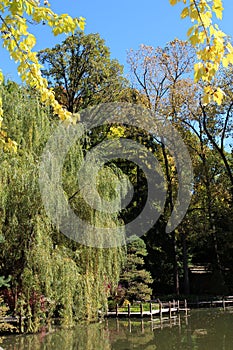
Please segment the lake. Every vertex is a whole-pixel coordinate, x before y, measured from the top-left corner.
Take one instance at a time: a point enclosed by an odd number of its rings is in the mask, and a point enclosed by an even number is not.
[[[192,310],[187,317],[182,314],[169,320],[164,318],[161,322],[160,319],[151,321],[146,319],[118,319],[120,320],[112,319],[105,320],[101,323],[78,326],[71,330],[57,329],[52,333],[48,334],[44,331],[37,335],[17,336],[10,336],[5,338],[0,346],[5,350],[101,350],[128,350],[132,349],[145,350],[195,350],[233,350],[233,310],[224,311],[219,308],[217,309],[210,309]]]

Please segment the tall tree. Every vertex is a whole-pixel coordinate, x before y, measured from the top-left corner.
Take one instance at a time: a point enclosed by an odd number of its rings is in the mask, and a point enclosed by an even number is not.
[[[165,48],[155,48],[143,45],[136,51],[130,50],[128,60],[133,76],[135,87],[139,89],[142,94],[146,97],[148,105],[156,117],[162,115],[171,121],[176,126],[176,108],[178,103],[177,98],[177,93],[183,80],[187,79],[187,75],[190,71],[192,66],[194,54],[190,45],[177,39],[167,44]],[[167,196],[166,207],[167,215],[171,214],[174,208],[175,198],[177,191],[177,181],[176,172],[174,169],[174,161],[165,146],[164,141],[161,137],[154,142],[154,150],[158,155],[163,165],[167,186]],[[172,242],[174,275],[173,279],[175,292],[179,294],[178,252],[177,241],[177,235],[175,231],[169,236]],[[158,145],[160,150],[158,153]]]
[[[213,269],[223,274],[221,261],[223,257],[220,253],[221,241],[221,230],[217,223],[217,212],[222,212],[222,209],[230,205],[231,191],[231,171],[230,166],[231,162],[230,145],[232,117],[231,112],[232,105],[230,96],[231,84],[225,80],[225,87],[223,81],[223,74],[218,74],[218,84],[226,94],[221,107],[214,103],[204,106],[201,101],[202,88],[198,84],[194,84],[191,80],[182,80],[179,85],[179,89],[177,89],[173,92],[171,102],[176,125],[182,133],[184,139],[192,157],[195,177],[193,197],[190,209],[192,219],[199,216],[199,223],[205,222],[205,227],[201,228],[195,219],[195,225],[201,233],[200,240],[203,243],[208,235],[208,245],[209,253],[204,254],[208,261],[212,265]],[[222,208],[218,207],[219,200],[222,200]],[[184,225],[190,225],[185,220]],[[184,241],[186,236],[182,235]],[[228,74],[228,79],[230,78],[230,74]],[[182,232],[182,225],[180,227]],[[188,231],[191,233],[192,229]]]
[[[11,275],[9,283],[10,287],[5,290],[5,296],[13,313],[22,319],[26,316],[25,329],[21,323],[21,331],[33,332],[38,330],[42,319],[48,324],[54,315],[59,316],[64,324],[71,325],[76,321],[82,319],[96,319],[98,315],[98,308],[107,308],[107,298],[109,293],[108,284],[115,286],[118,280],[121,266],[124,259],[125,247],[119,247],[106,249],[86,247],[67,238],[54,227],[48,217],[44,208],[38,184],[38,166],[41,153],[50,135],[57,123],[51,116],[48,108],[41,104],[37,93],[29,88],[22,87],[10,82],[1,87],[5,114],[5,120],[9,133],[16,141],[19,146],[18,153],[13,154],[1,152],[0,157],[0,235],[1,239],[0,276],[5,276],[4,281]],[[63,169],[63,186],[67,197],[74,193],[77,185],[77,168],[83,156],[81,146],[77,143],[72,148],[67,156]],[[96,213],[89,208],[80,194],[75,197],[70,205],[82,218],[92,224],[116,227],[118,220],[116,216],[106,213]],[[113,184],[117,175],[109,169],[98,180],[100,194],[108,199],[114,190]]]
[[[56,99],[72,113],[91,105],[118,100],[121,90],[125,87],[126,81],[122,76],[123,68],[117,61],[110,58],[110,51],[106,46],[104,40],[100,38],[99,34],[90,34],[86,35],[81,32],[77,32],[73,35],[68,37],[60,44],[51,49],[48,48],[39,52],[38,56],[40,61],[45,67],[42,71],[43,76],[47,78],[49,82],[49,86],[54,88]]]

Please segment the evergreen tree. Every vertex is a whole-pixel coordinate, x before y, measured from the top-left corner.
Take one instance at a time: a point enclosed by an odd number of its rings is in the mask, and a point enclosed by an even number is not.
[[[127,257],[125,265],[121,274],[118,289],[119,293],[125,298],[130,301],[138,300],[145,300],[150,299],[151,293],[152,295],[152,290],[149,286],[152,282],[151,274],[144,267],[144,258],[147,254],[146,246],[143,240],[136,236],[132,236],[129,243],[127,245]]]

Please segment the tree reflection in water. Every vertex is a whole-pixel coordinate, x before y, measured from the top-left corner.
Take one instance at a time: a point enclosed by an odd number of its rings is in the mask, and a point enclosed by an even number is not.
[[[232,326],[233,322],[233,312],[224,312],[220,309],[210,309],[208,310],[193,310],[188,317],[182,315],[175,318],[167,319],[158,319],[151,321],[147,319],[109,319],[97,324],[83,324],[78,326],[71,330],[61,329],[57,329],[52,333],[46,334],[45,329],[39,335],[15,336],[6,337],[1,345],[4,350],[108,350],[128,350],[132,349],[141,350],[185,350],[232,350],[233,338]]]

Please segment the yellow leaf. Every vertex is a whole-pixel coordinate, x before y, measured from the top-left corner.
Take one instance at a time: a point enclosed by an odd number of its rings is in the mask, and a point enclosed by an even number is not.
[[[213,100],[219,105],[223,104],[222,103],[222,102],[224,95],[223,91],[219,88],[217,90],[213,95]]]
[[[78,19],[78,24],[81,30],[84,30],[85,26],[85,18],[81,17]]]
[[[3,82],[4,78],[2,71],[0,69],[0,84]]]
[[[189,28],[187,32],[187,36],[189,37],[195,29],[196,27],[197,26],[193,26]]]
[[[199,43],[204,43],[205,39],[206,39],[206,35],[204,31],[199,32],[199,36],[198,34],[199,39]]]
[[[202,104],[205,105],[209,104],[211,101],[211,96],[208,94],[204,94],[203,98],[202,99]]]
[[[232,64],[233,66],[233,53],[229,53],[227,56],[228,62],[228,64]]]
[[[196,8],[194,6],[191,10],[189,15],[191,19],[196,20],[200,19],[199,18],[199,14]]]
[[[228,42],[226,46],[226,49],[230,52],[228,53],[233,53],[233,48],[231,44],[231,43]]]
[[[199,62],[198,64],[197,62],[194,66],[194,81],[197,82],[201,79],[205,72],[204,66],[203,64]]]
[[[227,67],[229,63],[228,57],[227,56],[222,59],[222,63],[224,67]]]
[[[207,13],[202,13],[201,15],[201,19],[203,24],[205,28],[209,27],[211,23],[212,23],[211,18],[212,17],[211,12],[205,12]]]
[[[222,19],[222,15],[223,9],[224,9],[222,4],[222,0],[215,0],[213,1],[213,5],[212,9],[218,19]]]
[[[26,42],[27,46],[31,47],[30,48],[34,47],[36,43],[36,39],[34,35],[31,34],[30,33],[26,39]]]
[[[181,15],[181,17],[182,19],[187,17],[188,15],[189,17],[189,9],[190,8],[186,7],[182,10]]]
[[[193,46],[197,45],[199,43],[199,39],[198,34],[193,34],[189,39],[189,40]]]
[[[169,0],[170,4],[173,6],[177,4],[178,0]]]

